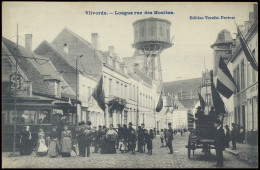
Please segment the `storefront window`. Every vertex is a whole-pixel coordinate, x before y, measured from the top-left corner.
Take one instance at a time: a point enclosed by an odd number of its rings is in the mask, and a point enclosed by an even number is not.
[[[18,109],[17,114],[16,124],[36,124],[36,120],[37,116],[36,114],[36,110],[19,110]]]
[[[38,124],[51,124],[51,110],[39,110],[38,120]]]

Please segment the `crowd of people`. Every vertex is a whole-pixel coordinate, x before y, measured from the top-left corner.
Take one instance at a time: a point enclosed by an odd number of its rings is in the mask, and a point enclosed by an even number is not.
[[[149,130],[145,129],[145,124],[141,124],[141,126],[138,126],[136,131],[133,127],[133,123],[129,122],[128,127],[125,123],[122,127],[119,123],[115,129],[112,124],[108,128],[105,126],[92,127],[90,121],[86,123],[83,121],[78,124],[76,129],[73,134],[67,125],[63,125],[61,131],[57,126],[53,126],[51,132],[45,133],[41,127],[39,128],[37,144],[36,149],[36,156],[49,156],[52,158],[58,157],[61,155],[63,157],[71,157],[72,152],[79,156],[86,157],[90,157],[90,147],[93,146],[94,148],[94,153],[109,154],[115,154],[117,149],[122,153],[129,153],[136,154],[136,152],[143,153],[147,153],[148,155],[152,155],[153,146],[152,142],[156,135],[153,129]],[[29,155],[32,153],[31,136],[30,127],[26,126],[24,130],[21,134],[20,147],[20,155]],[[170,154],[173,154],[172,143],[174,131],[171,127],[171,123],[168,124],[169,129],[162,130],[163,134],[163,138],[166,144],[170,151]]]

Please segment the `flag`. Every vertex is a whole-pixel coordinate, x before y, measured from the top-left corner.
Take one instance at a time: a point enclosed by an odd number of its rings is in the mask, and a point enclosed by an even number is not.
[[[225,114],[226,110],[225,112],[225,106],[223,101],[220,96],[220,95],[214,85],[213,80],[213,72],[212,70],[210,71],[211,75],[211,87],[212,99],[215,110],[217,115],[224,114]]]
[[[245,41],[245,40],[238,26],[237,28],[238,34],[242,48],[247,59],[250,64],[254,70],[258,71],[258,65],[247,44]]]
[[[202,108],[203,111],[205,109],[205,105],[206,105],[204,100],[200,94],[198,93],[199,99],[200,101],[200,105]]]
[[[162,92],[161,92],[159,100],[156,108],[156,112],[160,112],[162,110],[163,104]]]
[[[104,111],[105,111],[105,94],[103,88],[103,77],[102,75],[99,81],[92,94],[92,96],[97,102],[99,107]]]
[[[174,99],[172,97],[172,109],[171,113],[173,113],[175,104],[174,103]]]
[[[219,65],[218,64],[217,74],[215,80],[216,89],[217,89],[220,94],[221,94],[226,98],[230,98],[233,94],[236,88],[236,84],[235,81],[232,76],[227,66],[222,57],[223,56],[220,56]]]

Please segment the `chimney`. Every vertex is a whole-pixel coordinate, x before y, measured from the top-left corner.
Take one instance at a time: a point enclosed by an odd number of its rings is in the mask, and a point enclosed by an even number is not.
[[[243,36],[244,34],[244,25],[240,25],[238,26]]]
[[[114,55],[114,46],[109,46],[109,54],[112,58]]]
[[[258,4],[254,4],[254,18],[257,23],[258,23]]]
[[[98,50],[99,49],[98,36],[99,38],[98,33],[92,33],[91,36],[91,43],[94,47],[95,48]]]
[[[25,34],[25,48],[30,51],[32,51],[32,34]]]
[[[249,15],[249,20],[252,24],[253,23],[255,19],[255,15],[254,12],[250,12]]]
[[[245,21],[245,35],[247,33],[250,25],[250,22],[249,21]]]

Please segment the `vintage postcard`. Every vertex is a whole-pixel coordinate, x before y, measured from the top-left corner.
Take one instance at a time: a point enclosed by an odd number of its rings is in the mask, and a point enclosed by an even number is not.
[[[258,168],[258,2],[42,2],[15,2],[3,1],[2,6],[2,148],[2,168],[159,168]]]

